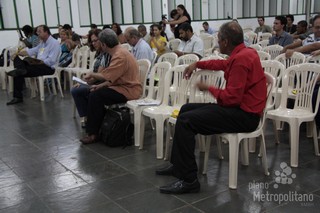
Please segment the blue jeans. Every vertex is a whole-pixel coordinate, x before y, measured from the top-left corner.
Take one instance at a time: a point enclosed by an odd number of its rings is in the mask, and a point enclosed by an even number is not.
[[[80,85],[80,86],[76,88],[76,87],[71,89],[71,93],[73,97],[78,113],[80,117],[84,117],[87,116],[88,106],[89,95],[90,91],[88,86],[84,85]]]

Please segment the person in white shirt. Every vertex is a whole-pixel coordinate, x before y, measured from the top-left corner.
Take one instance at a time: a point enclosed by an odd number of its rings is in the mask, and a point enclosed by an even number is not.
[[[203,57],[204,50],[203,41],[197,36],[193,33],[193,29],[191,25],[188,23],[184,23],[179,26],[179,33],[181,41],[176,51],[173,51],[179,56],[181,56],[187,54],[195,54],[201,58]]]

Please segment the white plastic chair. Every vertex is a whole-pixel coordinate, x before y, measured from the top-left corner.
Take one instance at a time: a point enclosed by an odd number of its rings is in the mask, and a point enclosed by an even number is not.
[[[252,31],[247,31],[249,32],[245,32],[244,35],[248,37],[248,41],[249,45],[254,44],[257,42],[257,34],[256,33]]]
[[[246,140],[242,140],[245,139],[252,138],[261,137],[261,145],[262,163],[264,170],[265,175],[269,175],[268,169],[265,142],[263,128],[265,120],[265,115],[267,110],[267,106],[271,106],[273,102],[271,92],[275,86],[275,80],[273,76],[266,72],[265,74],[267,81],[267,97],[266,106],[262,115],[261,114],[260,122],[256,130],[252,132],[244,133],[230,133],[218,134],[219,137],[226,139],[229,143],[229,188],[234,189],[238,188],[237,187],[238,160],[239,150],[239,146],[242,141],[242,153],[243,161],[246,165],[248,160],[243,158],[248,158],[248,149]],[[204,164],[203,173],[205,174],[207,170],[207,163],[209,158],[210,146],[210,141],[206,141],[206,150],[204,160]]]
[[[199,61],[199,57],[197,55],[193,54],[185,54],[187,55],[183,55],[179,57],[178,56],[178,60],[176,60],[175,66],[180,65],[187,64],[191,64],[195,62]]]
[[[143,87],[143,91],[142,98],[146,96],[146,86],[147,76],[149,72],[151,65],[150,61],[146,59],[139,59],[141,60],[137,60],[137,61],[139,68],[139,73],[140,81]]]
[[[177,54],[173,52],[168,52],[170,53],[165,53],[163,54],[159,57],[157,62],[161,62],[166,61],[170,63],[172,67],[175,65],[176,61],[178,58]]]
[[[127,43],[124,43],[120,45],[122,46],[122,47],[126,49],[130,52],[131,52],[132,47],[130,47],[132,46]]]
[[[213,36],[208,34],[201,34],[200,37],[203,42],[203,46],[204,50],[209,49],[213,47]]]
[[[267,46],[268,46],[269,42],[269,40],[263,40],[256,43],[258,44],[263,48]]]
[[[260,51],[258,50],[257,52],[261,61],[267,60],[271,60],[271,55],[268,53],[264,51]]]
[[[190,81],[183,78],[183,74],[185,69],[188,65],[180,65],[173,67],[166,73],[164,81],[165,82],[164,87],[164,93],[162,103],[160,106],[155,106],[146,108],[141,112],[144,116],[149,118],[155,120],[156,126],[156,153],[157,159],[163,159],[163,145],[164,129],[164,125],[166,121],[171,115],[174,110],[180,110],[180,107],[187,101],[188,93],[187,95],[188,87],[188,82]],[[170,92],[171,87],[174,87],[175,92],[173,93]],[[141,150],[143,147],[143,143],[141,143],[140,146]],[[144,126],[141,126],[142,130],[144,130]],[[173,84],[171,82],[173,78]]]
[[[9,67],[7,63],[8,59],[8,51],[10,56],[17,52],[17,47],[6,47],[4,53],[4,63],[2,67],[0,67],[0,75],[2,88],[3,90],[7,89],[7,77],[6,72],[13,70],[14,68],[13,60],[10,60],[9,65]],[[10,91],[11,93],[13,86],[12,77],[9,77],[9,81],[11,81],[11,83],[9,83],[9,87],[8,91]]]
[[[262,50],[262,47],[258,44],[252,44],[248,46],[258,51]]]
[[[89,48],[88,46],[84,46],[80,48],[79,48],[76,54],[76,62],[74,66],[73,67],[73,63],[69,66],[63,69],[65,71],[68,73],[69,83],[70,89],[71,89],[73,85],[72,76],[75,73],[82,70],[87,70],[89,53]]]
[[[276,60],[284,64],[285,68],[287,68],[294,65],[301,64],[305,62],[306,58],[304,54],[298,52],[294,52],[290,58],[286,58],[285,53],[283,53],[277,56],[274,60]]]
[[[173,39],[168,42],[168,48],[172,51],[173,51],[177,50],[179,45],[181,42],[181,40],[176,38],[177,39]]]
[[[272,45],[268,46],[264,47],[263,46],[262,51],[264,51],[270,54],[271,56],[272,61],[274,59],[279,55],[280,55],[282,50],[283,50],[283,47],[279,45]]]
[[[269,43],[269,38],[273,37],[272,36],[272,34],[267,32],[263,33],[261,33],[260,37],[260,41],[262,41],[267,40]]]
[[[290,164],[293,168],[298,166],[299,140],[300,124],[304,122],[313,122],[313,135],[315,155],[320,157],[317,136],[316,127],[314,119],[319,107],[319,100],[320,93],[318,93],[316,101],[315,109],[312,108],[312,99],[314,88],[317,82],[320,72],[320,65],[308,63],[303,64],[295,65],[290,67],[285,70],[284,75],[282,79],[282,88],[281,101],[280,105],[277,109],[268,111],[267,114],[267,118],[277,121],[283,122],[287,122],[290,127],[290,144],[291,148]],[[287,100],[289,96],[288,92],[292,79],[296,80],[294,88],[296,92],[295,103],[293,109],[287,108]]]
[[[58,71],[57,69],[56,71],[56,67],[58,67],[60,55],[61,55],[61,51],[55,65],[55,72],[51,75],[47,75],[39,76],[37,77],[39,85],[40,96],[40,100],[43,101],[44,101],[45,98],[44,93],[44,83],[46,79],[51,79],[51,84],[53,88],[53,92],[56,96],[55,79],[56,79],[59,91],[62,98],[64,97],[60,81],[60,77]],[[48,86],[49,88],[49,85]]]
[[[140,146],[141,142],[144,139],[140,136],[144,134],[142,133],[141,132],[141,126],[144,126],[144,119],[141,119],[142,114],[141,114],[143,109],[148,107],[150,106],[143,106],[139,105],[139,102],[144,102],[142,101],[148,102],[155,101],[153,100],[159,101],[160,105],[163,97],[164,81],[165,73],[171,68],[171,64],[168,62],[160,62],[155,64],[152,68],[150,73],[149,90],[146,98],[144,98],[137,100],[133,100],[129,101],[126,103],[127,107],[131,109],[133,111],[134,129],[134,136],[135,146]],[[157,93],[154,92],[155,88],[154,85],[156,81],[155,78],[159,79],[158,80],[158,88]]]
[[[190,85],[190,89],[189,102],[192,103],[216,103],[216,99],[212,96],[210,92],[205,92],[200,91],[196,85],[199,81],[200,81],[208,85],[211,85],[222,89],[225,85],[224,72],[222,71],[203,70],[199,70],[191,76]],[[168,160],[170,156],[170,146],[174,132],[173,130],[176,123],[176,118],[172,117],[169,117],[167,124],[166,144],[165,155],[165,160]],[[201,139],[203,139],[199,134],[200,138],[200,150],[204,150],[204,145],[202,144],[203,140]],[[221,149],[219,149],[220,158],[222,159],[221,153]],[[208,139],[210,138],[205,138]]]

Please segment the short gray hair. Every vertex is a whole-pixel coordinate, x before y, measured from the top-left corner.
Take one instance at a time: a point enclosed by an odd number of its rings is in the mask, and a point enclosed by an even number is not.
[[[107,47],[112,48],[119,44],[119,42],[118,38],[116,34],[113,30],[109,29],[107,29],[103,30],[100,34],[99,32],[99,38],[100,42],[105,44]]]
[[[126,29],[125,34],[127,34],[129,37],[130,38],[134,37],[139,38],[141,38],[142,37],[138,30],[132,27],[130,27]]]

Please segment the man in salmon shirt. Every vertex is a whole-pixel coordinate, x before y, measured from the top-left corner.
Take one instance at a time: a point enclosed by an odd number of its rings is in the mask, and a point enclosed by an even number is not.
[[[159,188],[161,193],[176,194],[200,192],[200,184],[197,177],[198,170],[194,154],[195,148],[195,134],[210,135],[220,133],[250,132],[255,130],[259,124],[260,116],[264,109],[267,95],[266,80],[259,58],[256,51],[250,48],[246,48],[244,44],[243,31],[240,25],[235,22],[227,22],[221,26],[218,36],[218,41],[221,53],[226,54],[230,56],[228,60],[220,60],[198,61],[188,66],[185,70],[184,74],[185,78],[189,78],[196,69],[223,70],[226,81],[226,87],[221,89],[199,82],[197,85],[200,90],[210,92],[217,99],[217,103],[193,103],[185,104],[181,109],[176,123],[171,158],[171,165],[165,168],[157,170],[155,174],[162,175],[173,175],[179,179],[173,183]]]

